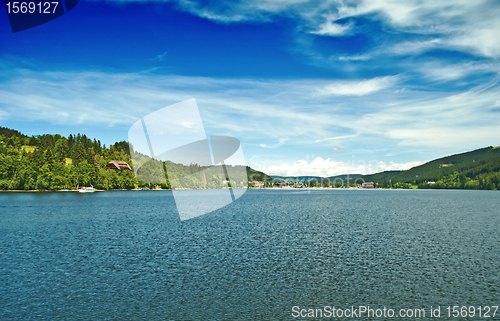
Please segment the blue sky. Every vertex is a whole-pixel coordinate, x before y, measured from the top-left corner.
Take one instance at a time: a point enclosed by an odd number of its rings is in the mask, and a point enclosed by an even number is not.
[[[500,3],[493,1],[284,1],[114,1],[81,1],[72,11],[46,24],[13,34],[4,7],[0,11],[0,125],[17,129],[29,135],[48,133],[84,133],[107,144],[127,139],[128,128],[138,119],[160,108],[192,98],[196,99],[208,135],[231,135],[241,140],[247,164],[271,174],[328,176],[345,173],[368,173],[390,169],[405,169],[439,157],[492,145],[499,145],[500,95],[498,80],[500,69]]]

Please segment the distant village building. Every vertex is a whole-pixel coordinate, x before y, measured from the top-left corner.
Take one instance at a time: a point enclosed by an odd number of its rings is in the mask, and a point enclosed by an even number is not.
[[[107,163],[106,169],[117,170],[132,170],[128,163],[123,161],[115,160],[113,160]]]
[[[252,181],[248,183],[252,183],[255,187],[262,187],[264,186],[264,182],[260,181]]]
[[[374,188],[374,183],[372,182],[365,182],[364,184],[363,182],[361,187],[364,188]]]

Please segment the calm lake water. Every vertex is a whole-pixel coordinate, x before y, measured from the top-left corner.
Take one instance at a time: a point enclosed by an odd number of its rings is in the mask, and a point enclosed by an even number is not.
[[[374,308],[426,308],[441,306],[441,320],[447,306],[500,306],[500,192],[490,191],[398,190],[311,190],[310,194],[289,190],[250,190],[237,201],[217,211],[183,222],[179,220],[172,194],[168,191],[79,193],[0,193],[0,320],[298,320],[292,316],[292,307],[309,308],[367,306]],[[189,194],[208,191],[184,191]]]

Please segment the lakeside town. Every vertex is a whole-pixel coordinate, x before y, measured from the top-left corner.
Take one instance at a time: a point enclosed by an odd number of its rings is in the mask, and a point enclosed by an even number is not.
[[[321,189],[344,188],[379,188],[379,184],[372,182],[364,182],[360,183],[352,182],[348,184],[344,183],[336,182],[338,183],[332,183],[328,181],[323,181],[323,182],[313,179],[306,182],[278,182],[274,181],[268,184],[263,181],[248,181],[249,188],[313,188]]]

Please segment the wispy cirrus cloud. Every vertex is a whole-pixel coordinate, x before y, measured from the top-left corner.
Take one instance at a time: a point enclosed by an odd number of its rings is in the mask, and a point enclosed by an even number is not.
[[[337,140],[349,138],[355,137],[358,135],[344,135],[344,136],[328,137],[330,138],[320,139],[315,141],[315,143],[324,142],[324,141]]]
[[[449,64],[441,62],[428,62],[419,65],[416,69],[425,77],[431,80],[444,81],[460,80],[471,75],[486,74],[500,74],[500,64],[497,62],[470,62],[454,64],[453,63]]]
[[[368,54],[363,54],[365,55],[361,55],[343,56],[339,56],[338,59],[340,61],[364,61],[368,60],[372,58],[372,56]]]
[[[129,126],[138,119],[158,109],[193,97],[197,100],[208,135],[228,135],[240,138],[251,155],[270,155],[265,151],[276,153],[286,159],[297,159],[296,154],[303,150],[326,159],[333,153],[348,150],[350,154],[362,150],[362,155],[369,155],[370,151],[384,151],[397,149],[399,153],[420,151],[426,155],[432,150],[439,151],[436,156],[497,144],[495,133],[500,130],[497,111],[500,106],[500,86],[494,76],[489,83],[467,89],[443,92],[421,90],[408,84],[405,79],[397,76],[383,80],[358,80],[348,83],[319,79],[281,80],[226,79],[155,74],[151,72],[131,73],[87,72],[51,72],[19,70],[16,74],[0,80],[0,120],[4,126],[15,120],[22,119],[27,122],[74,126],[76,130],[85,126],[113,127],[115,131],[123,131],[125,136]],[[303,173],[330,174],[338,172],[326,165],[325,169],[304,169]],[[334,93],[318,95],[318,88],[331,88],[333,82],[335,86]],[[398,164],[411,162],[415,159],[390,159]],[[298,165],[294,165],[288,173],[299,173]],[[390,162],[378,156],[378,161]],[[272,165],[261,165],[266,169]],[[400,90],[403,86],[409,90]],[[341,156],[347,153],[335,153]],[[420,159],[432,159],[428,156]]]
[[[442,44],[442,39],[431,39],[424,41],[409,41],[398,43],[390,47],[383,50],[383,53],[387,53],[397,55],[406,55],[410,54],[413,55],[418,54],[424,51],[436,48]]]
[[[374,93],[394,86],[398,80],[398,76],[388,76],[384,77],[379,77],[371,79],[360,80],[353,80],[337,81],[330,84],[318,90],[318,93],[322,95],[356,96],[362,96]]]
[[[344,24],[334,23],[333,21],[333,17],[329,16],[324,23],[319,25],[319,29],[310,33],[315,34],[329,36],[342,36],[348,34],[351,30],[354,24],[350,23]]]
[[[459,50],[473,53],[477,55],[498,59],[500,56],[500,42],[497,35],[500,31],[500,24],[497,18],[496,20],[490,18],[486,21],[481,21],[477,27],[466,28],[460,33],[450,37],[446,40],[445,44],[452,48]],[[497,17],[500,12],[500,10],[494,10]]]
[[[273,149],[271,148],[276,148],[283,145],[288,139],[289,138],[280,138],[278,143],[271,145],[266,144],[262,143],[258,145],[261,147],[268,148]]]
[[[499,105],[500,90],[496,76],[489,83],[480,85],[467,90],[434,97],[430,96],[417,98],[420,93],[410,92],[407,97],[414,97],[414,99],[406,100],[391,104],[376,112],[366,114],[356,122],[357,128],[365,128],[369,127],[371,131],[381,133],[390,138],[399,141],[398,146],[426,146],[436,148],[444,148],[454,146],[467,146],[471,147],[497,145],[498,138],[489,135],[500,129],[500,125],[492,113],[490,107]],[[487,114],[494,118],[487,118]]]
[[[201,17],[223,23],[235,23],[245,21],[268,21],[277,16],[292,17],[300,28],[314,34],[336,36],[354,32],[351,23],[345,24],[342,20],[363,18],[381,22],[399,32],[406,32],[409,36],[417,34],[425,36],[429,35],[430,39],[411,42],[405,41],[397,45],[401,41],[395,40],[389,46],[395,45],[392,51],[395,54],[412,53],[411,49],[416,47],[420,51],[435,47],[445,48],[463,51],[482,56],[496,58],[500,57],[500,38],[496,36],[500,30],[500,22],[498,18],[500,11],[500,5],[493,0],[465,1],[460,0],[452,1],[415,0],[406,1],[376,0],[315,1],[311,0],[282,1],[262,0],[201,2],[189,0],[176,0],[178,8]],[[119,3],[144,2],[141,0],[96,0]],[[148,2],[173,2],[170,0],[151,0]],[[388,43],[380,43],[379,46],[386,47]]]

